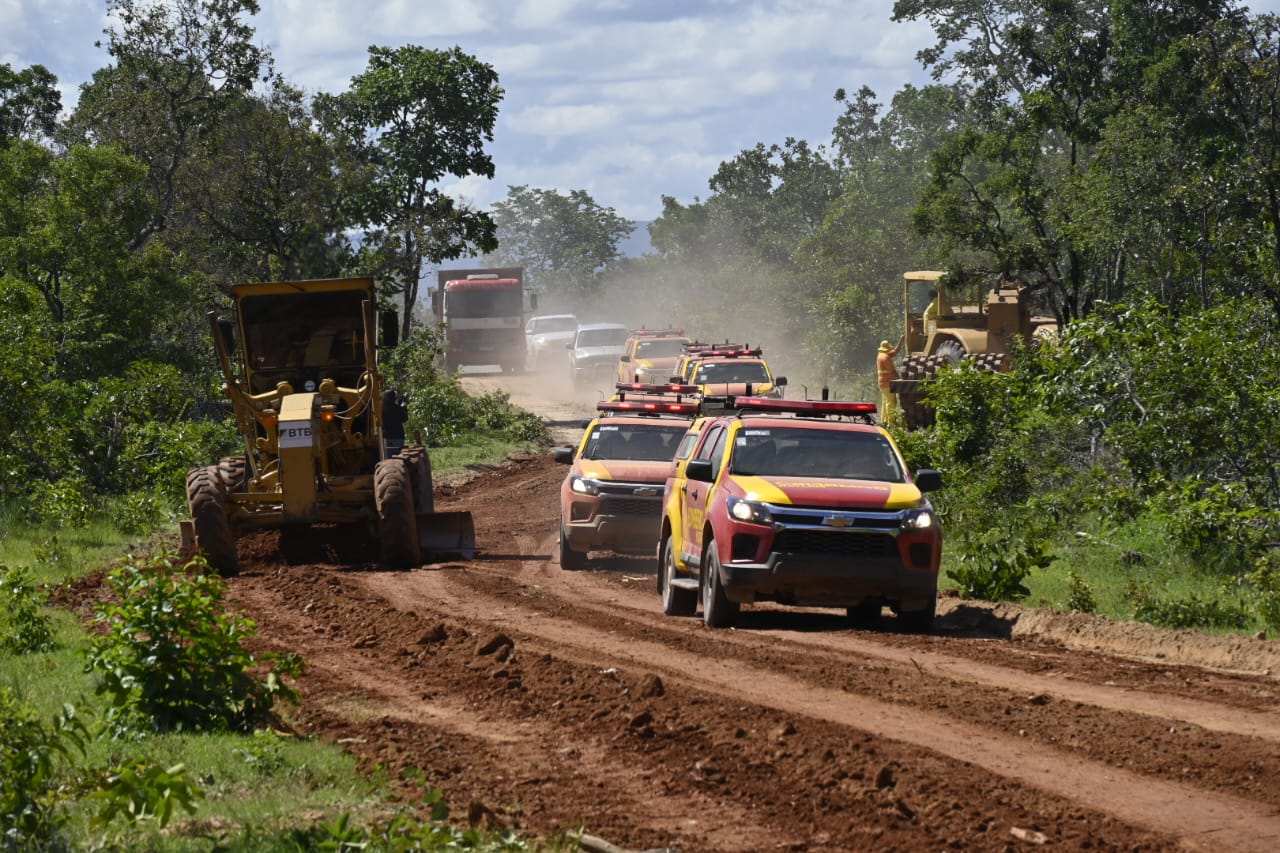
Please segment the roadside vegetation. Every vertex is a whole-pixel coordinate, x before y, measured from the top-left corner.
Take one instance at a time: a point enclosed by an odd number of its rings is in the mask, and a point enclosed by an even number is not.
[[[0,64],[0,428],[0,715],[0,845],[7,849],[412,849],[523,849],[521,840],[452,829],[436,791],[410,811],[388,813],[379,780],[361,780],[341,752],[284,733],[295,661],[250,656],[243,647],[253,628],[221,607],[219,583],[197,563],[176,565],[151,538],[184,514],[184,474],[236,450],[237,438],[220,386],[206,311],[225,315],[234,282],[375,275],[385,307],[399,308],[403,335],[382,366],[441,473],[543,442],[544,426],[498,393],[471,399],[442,367],[440,334],[422,323],[418,287],[425,269],[475,254],[481,263],[524,265],[545,309],[761,344],[797,393],[872,398],[875,344],[901,333],[900,274],[913,268],[1022,279],[1061,327],[1055,345],[1018,353],[1010,374],[946,371],[932,386],[938,425],[898,437],[911,462],[943,469],[947,485],[936,499],[947,529],[946,582],[965,594],[1217,631],[1280,632],[1280,241],[1279,17],[1249,14],[1238,3],[897,1],[894,19],[929,23],[937,41],[919,54],[937,82],[880,96],[854,80],[834,94],[830,142],[762,141],[718,165],[703,201],[664,197],[643,258],[622,258],[617,246],[633,226],[584,192],[515,187],[490,212],[469,209],[442,191],[441,178],[493,177],[488,153],[502,92],[497,70],[457,49],[371,47],[367,69],[342,92],[308,96],[277,73],[253,32],[254,0],[110,0],[104,43],[110,56],[65,115],[55,72]],[[88,625],[48,604],[50,593],[108,566],[111,595]],[[174,631],[166,655],[214,643],[213,671],[186,670],[134,645]],[[169,625],[159,600],[207,607]],[[176,692],[137,691],[158,678]]]

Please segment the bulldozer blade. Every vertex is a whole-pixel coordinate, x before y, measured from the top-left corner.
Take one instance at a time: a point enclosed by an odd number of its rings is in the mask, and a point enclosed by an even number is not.
[[[475,552],[475,530],[471,512],[464,511],[418,514],[417,519],[419,535],[419,544],[424,556],[455,556],[462,559],[473,559]]]

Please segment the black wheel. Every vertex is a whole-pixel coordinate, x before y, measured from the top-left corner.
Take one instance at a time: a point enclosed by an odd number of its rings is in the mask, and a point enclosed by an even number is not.
[[[879,598],[865,600],[859,604],[846,609],[846,616],[849,623],[855,628],[873,628],[879,621],[882,609],[882,604]]]
[[[562,523],[560,528],[559,541],[559,560],[562,570],[573,571],[586,569],[589,563],[588,552],[584,551],[580,552],[572,549],[569,543],[566,529]]]
[[[193,470],[187,477],[187,491],[189,510],[192,518],[197,548],[204,554],[211,569],[224,577],[231,577],[239,574],[239,565],[234,536],[226,510],[225,492],[216,465]]]
[[[236,455],[223,458],[216,467],[219,478],[227,491],[232,492],[243,491],[248,485],[248,469],[247,458],[243,455]]]
[[[659,573],[663,610],[664,614],[672,616],[691,616],[695,614],[697,606],[697,591],[676,586],[673,582],[677,575],[671,535],[664,536],[660,553]]]
[[[397,457],[404,461],[410,484],[415,512],[419,514],[428,514],[434,512],[433,478],[429,454],[423,445],[409,445],[398,453]]]
[[[422,564],[411,484],[406,466],[402,459],[388,459],[377,464],[374,475],[374,489],[381,563],[386,569],[401,570]]]
[[[931,600],[925,609],[912,611],[900,611],[897,616],[899,629],[904,632],[922,634],[930,633],[933,628],[936,610],[936,598]]]
[[[741,606],[736,602],[730,601],[724,591],[720,573],[721,565],[714,539],[712,538],[706,542],[701,581],[703,616],[704,623],[710,628],[729,628],[736,622]]]

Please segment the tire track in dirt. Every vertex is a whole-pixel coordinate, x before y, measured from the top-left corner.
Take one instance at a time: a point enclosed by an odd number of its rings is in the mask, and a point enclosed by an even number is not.
[[[814,718],[939,753],[1024,784],[1045,790],[1153,831],[1172,832],[1192,845],[1242,851],[1270,851],[1280,847],[1280,813],[1273,807],[1139,775],[1123,769],[1081,759],[1065,751],[1042,747],[1029,749],[1026,741],[953,720],[947,715],[909,708],[835,690],[818,688],[776,672],[676,650],[669,645],[617,631],[602,631],[539,611],[531,613],[502,600],[477,598],[475,586],[466,586],[466,595],[453,591],[448,573],[416,575],[407,585],[398,576],[368,576],[379,595],[423,605],[435,600],[471,619],[488,620],[546,642],[560,656],[570,655],[583,664],[598,665],[606,661],[618,666],[655,671],[691,687],[789,713]]]

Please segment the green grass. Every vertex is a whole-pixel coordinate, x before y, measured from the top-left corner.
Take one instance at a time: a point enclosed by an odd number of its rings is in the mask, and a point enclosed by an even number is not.
[[[1156,608],[1146,614],[1150,621],[1167,623],[1190,609],[1204,612],[1205,623],[1193,627],[1212,633],[1252,633],[1265,627],[1256,612],[1254,594],[1247,584],[1182,554],[1170,543],[1159,524],[1150,519],[1141,518],[1118,528],[1082,528],[1053,550],[1054,562],[1046,568],[1034,570],[1025,582],[1030,592],[1024,603],[1033,606],[1072,610],[1074,574],[1077,592],[1082,584],[1095,604],[1093,613],[1124,621],[1141,617],[1139,606],[1143,601]],[[1247,611],[1248,619],[1245,625],[1223,624],[1225,615],[1215,610],[1230,612],[1237,607]]]
[[[122,740],[96,736],[87,741],[83,755],[73,752],[67,778],[89,778],[93,770],[137,760],[165,767],[181,764],[204,794],[193,817],[181,812],[163,831],[148,821],[129,828],[117,822],[106,830],[90,826],[94,803],[84,800],[67,802],[64,840],[70,849],[143,849],[159,851],[258,850],[303,850],[293,833],[311,833],[308,845],[328,836],[317,828],[347,820],[351,826],[376,827],[397,811],[391,806],[384,780],[362,777],[353,758],[338,747],[307,738],[265,732],[254,734],[168,734]],[[45,589],[156,549],[156,542],[175,543],[176,527],[168,527],[149,541],[120,533],[107,519],[96,519],[74,528],[32,525],[20,507],[8,506],[0,509],[0,565],[29,569],[34,586]],[[73,613],[46,607],[57,644],[52,651],[18,656],[0,653],[0,684],[6,685],[47,724],[69,703],[94,733],[105,710],[104,699],[94,695],[94,678],[84,671],[89,635]],[[516,450],[537,450],[531,445],[479,436],[474,445],[430,451],[437,479],[450,480],[464,469],[492,465]],[[471,848],[479,850],[525,849],[522,843],[495,840]],[[446,849],[431,844],[417,849]]]

